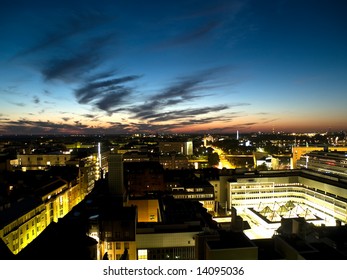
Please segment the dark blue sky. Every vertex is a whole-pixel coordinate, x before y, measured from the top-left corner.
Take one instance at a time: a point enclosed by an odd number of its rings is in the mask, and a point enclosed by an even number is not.
[[[329,130],[347,130],[347,18],[347,1],[341,1],[270,0],[252,1],[116,1],[112,0],[94,1],[10,1],[4,0],[0,12],[0,110],[0,133],[108,133],[131,132],[198,132],[273,131],[292,131],[323,132]]]

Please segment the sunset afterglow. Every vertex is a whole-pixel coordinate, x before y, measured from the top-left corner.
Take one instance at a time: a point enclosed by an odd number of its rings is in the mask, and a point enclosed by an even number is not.
[[[243,1],[239,0],[199,1],[40,1],[4,0],[0,12],[1,65],[0,70],[0,134],[119,133],[149,132],[154,133],[204,133],[208,132],[219,133],[252,132],[256,131],[317,132],[346,130],[347,109],[347,70],[346,1]]]

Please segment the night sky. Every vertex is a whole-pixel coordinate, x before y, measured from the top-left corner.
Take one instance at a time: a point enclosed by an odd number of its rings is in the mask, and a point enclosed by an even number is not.
[[[160,133],[226,133],[268,131],[303,132],[347,131],[347,0],[312,1],[298,0],[248,0],[213,0],[137,1],[133,0],[35,1],[1,0],[0,12],[0,134],[43,134],[132,133],[137,132]]]

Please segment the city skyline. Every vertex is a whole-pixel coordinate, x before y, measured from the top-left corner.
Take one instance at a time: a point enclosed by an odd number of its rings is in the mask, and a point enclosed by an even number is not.
[[[35,1],[5,0],[0,11],[0,97],[0,134],[65,134],[157,132],[168,133],[228,133],[260,131],[317,132],[347,130],[345,107],[347,103],[347,41],[345,12],[347,7],[346,1],[239,1],[102,1]]]

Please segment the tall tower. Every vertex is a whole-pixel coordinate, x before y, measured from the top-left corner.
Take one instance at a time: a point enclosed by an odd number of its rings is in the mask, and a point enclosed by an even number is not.
[[[123,156],[120,154],[111,154],[109,155],[108,164],[108,184],[109,190],[112,195],[123,197],[124,193],[123,164]]]
[[[239,140],[239,131],[237,129],[236,139]]]

